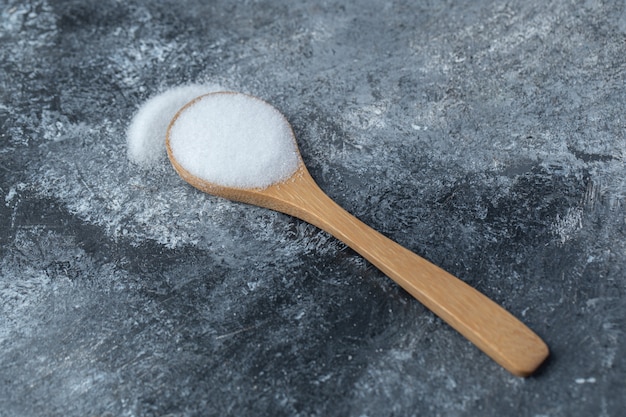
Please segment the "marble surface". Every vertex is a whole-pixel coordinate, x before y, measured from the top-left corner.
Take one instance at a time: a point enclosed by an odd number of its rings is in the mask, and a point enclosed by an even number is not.
[[[618,416],[626,407],[626,218],[626,13],[623,1],[434,2],[430,1],[226,1],[0,0],[0,416],[23,416]],[[343,207],[378,230],[469,283],[519,317],[548,343],[553,355],[534,377],[523,379],[510,375],[342,243],[313,227],[284,215],[203,195],[182,182],[166,162],[146,171],[127,161],[125,135],[132,116],[146,99],[168,88],[189,83],[211,83],[262,97],[284,113],[294,128],[303,157],[320,186]]]

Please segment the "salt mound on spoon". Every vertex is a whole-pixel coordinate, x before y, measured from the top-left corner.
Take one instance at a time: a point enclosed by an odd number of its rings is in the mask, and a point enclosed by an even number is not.
[[[173,121],[169,131],[169,143],[171,152],[177,161],[191,174],[213,184],[226,187],[245,188],[262,188],[287,179],[297,170],[300,160],[294,135],[289,124],[283,115],[271,105],[257,98],[239,93],[220,92],[206,95],[199,98],[186,106]]]

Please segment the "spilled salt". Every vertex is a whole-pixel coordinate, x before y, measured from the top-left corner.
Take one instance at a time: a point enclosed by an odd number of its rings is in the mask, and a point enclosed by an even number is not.
[[[127,142],[128,156],[131,161],[143,167],[149,168],[165,159],[165,136],[170,121],[180,108],[193,99],[204,94],[224,90],[219,85],[213,85],[191,84],[172,88],[151,98],[142,105],[133,118],[127,132]]]
[[[263,188],[286,179],[297,170],[300,161],[296,143],[289,123],[279,111],[264,101],[244,94],[234,93],[216,93],[203,96],[184,109],[173,122],[168,133],[171,152],[176,161],[191,174],[211,183],[227,187],[246,188]]]

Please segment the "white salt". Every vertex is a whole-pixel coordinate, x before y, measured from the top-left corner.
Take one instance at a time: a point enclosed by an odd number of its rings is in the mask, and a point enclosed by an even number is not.
[[[284,116],[272,106],[261,100],[247,95],[234,93],[217,93],[204,96],[181,112],[170,128],[169,141],[172,154],[182,167],[195,176],[217,185],[240,188],[263,188],[286,179],[297,170],[300,160],[292,130]]]
[[[146,101],[134,116],[127,132],[128,157],[131,161],[148,168],[165,160],[165,136],[170,121],[179,109],[193,99],[204,94],[224,90],[220,86],[212,85],[191,84],[170,89]]]

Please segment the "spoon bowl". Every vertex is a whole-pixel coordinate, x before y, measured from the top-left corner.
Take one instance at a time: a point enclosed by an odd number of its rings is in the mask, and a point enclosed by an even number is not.
[[[548,347],[536,334],[511,314],[481,293],[464,282],[405,248],[371,228],[343,209],[322,191],[308,172],[299,154],[297,168],[286,178],[265,187],[238,187],[220,185],[190,172],[189,168],[178,160],[172,146],[172,130],[182,115],[204,98],[219,94],[228,94],[241,97],[241,94],[220,92],[199,97],[182,108],[171,121],[166,136],[166,147],[169,159],[177,173],[189,184],[206,193],[236,201],[267,208],[299,218],[329,233],[346,244],[370,262],[433,312],[473,343],[496,362],[513,374],[519,376],[527,376],[533,373],[549,355]],[[295,139],[290,128],[294,144]],[[272,109],[271,105],[263,102]]]

